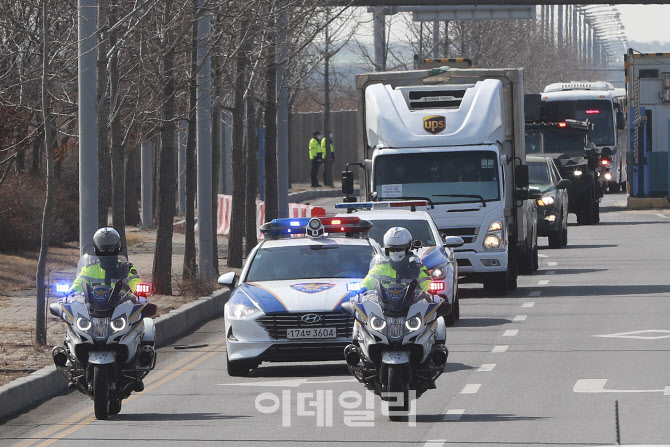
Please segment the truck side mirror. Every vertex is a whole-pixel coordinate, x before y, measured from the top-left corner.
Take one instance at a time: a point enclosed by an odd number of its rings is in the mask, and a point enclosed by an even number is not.
[[[354,180],[352,171],[343,171],[341,177],[342,193],[348,196],[354,194]]]
[[[529,170],[527,165],[517,165],[515,171],[515,179],[517,188],[524,188],[529,186]]]
[[[626,128],[626,117],[624,112],[623,111],[619,111],[617,112],[616,113],[616,126],[618,130],[625,130]]]
[[[557,187],[559,189],[568,189],[571,185],[571,181],[568,179],[562,179],[558,182]]]

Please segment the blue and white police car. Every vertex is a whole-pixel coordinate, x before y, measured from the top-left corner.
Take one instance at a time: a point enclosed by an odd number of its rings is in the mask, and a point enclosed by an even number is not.
[[[432,291],[443,299],[450,303],[452,310],[450,314],[444,317],[446,326],[453,326],[460,317],[460,305],[458,297],[458,266],[452,249],[464,245],[463,239],[456,236],[446,236],[442,237],[430,214],[426,210],[430,205],[427,200],[413,200],[409,201],[352,202],[335,204],[336,209],[347,210],[347,214],[340,214],[336,216],[346,216],[355,211],[355,215],[372,223],[373,227],[370,232],[370,237],[376,240],[379,244],[383,244],[383,235],[392,227],[404,227],[411,233],[415,246],[414,251],[421,258],[422,262],[432,276],[431,287]]]
[[[341,305],[357,293],[362,279],[367,275],[372,258],[382,252],[379,244],[366,236],[373,224],[357,217],[325,217],[319,218],[276,219],[260,227],[264,238],[251,252],[236,284],[234,271],[221,275],[218,283],[234,288],[224,308],[228,375],[233,376],[245,376],[262,362],[276,362],[330,360],[343,360],[343,348],[352,341],[353,318],[341,310]]]

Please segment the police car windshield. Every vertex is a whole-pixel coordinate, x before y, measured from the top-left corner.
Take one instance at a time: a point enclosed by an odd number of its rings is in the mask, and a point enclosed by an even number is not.
[[[422,246],[435,246],[436,244],[435,238],[429,224],[426,220],[405,220],[401,219],[383,220],[377,220],[373,218],[366,217],[366,219],[372,222],[373,226],[370,232],[370,237],[375,240],[381,245],[383,245],[383,236],[391,227],[402,227],[407,229],[410,233],[414,241],[419,240],[422,242]]]
[[[246,281],[252,282],[282,280],[329,278],[362,278],[367,275],[371,259],[375,253],[370,245],[330,245],[326,246],[318,245],[290,245],[288,246],[265,248],[261,247],[257,252],[250,266]],[[321,249],[312,249],[317,246]]]

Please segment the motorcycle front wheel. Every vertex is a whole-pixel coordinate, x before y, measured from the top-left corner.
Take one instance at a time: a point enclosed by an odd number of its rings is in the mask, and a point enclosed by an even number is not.
[[[388,367],[388,391],[393,394],[389,401],[389,420],[394,421],[401,421],[407,413],[409,407],[408,394],[406,387],[405,380],[404,367],[399,365],[393,365]],[[402,394],[401,402],[396,396],[400,394]]]
[[[94,365],[93,381],[94,397],[94,411],[96,419],[102,420],[106,420],[110,414],[109,387],[109,368],[105,365]]]

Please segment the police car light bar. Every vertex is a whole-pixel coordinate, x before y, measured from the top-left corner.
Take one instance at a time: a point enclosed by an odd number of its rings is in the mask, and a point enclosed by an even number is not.
[[[263,234],[269,236],[287,236],[297,234],[307,234],[306,228],[311,221],[319,221],[323,228],[323,233],[359,233],[369,231],[373,224],[367,221],[363,221],[358,217],[353,216],[351,217],[325,217],[317,218],[313,217],[305,218],[285,218],[275,219],[270,222],[263,224],[260,229]]]

